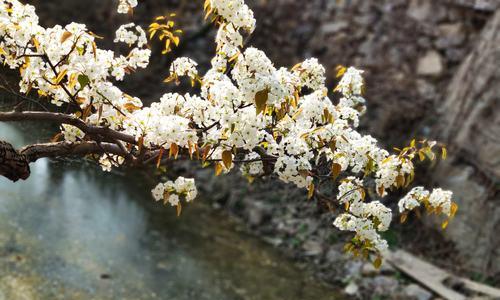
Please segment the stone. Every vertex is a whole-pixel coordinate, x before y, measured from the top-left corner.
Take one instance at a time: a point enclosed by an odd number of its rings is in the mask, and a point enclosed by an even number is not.
[[[427,19],[432,13],[432,6],[430,1],[422,0],[412,0],[409,6],[407,11],[407,15],[414,19],[419,21],[423,21]]]
[[[322,253],[323,252],[323,248],[321,243],[317,241],[311,240],[309,240],[304,243],[302,247],[303,248],[305,252],[303,253],[307,256],[316,256]]]
[[[351,296],[355,295],[359,293],[359,288],[357,284],[353,281],[352,281],[345,287],[344,291],[347,295],[351,295]]]
[[[410,284],[404,288],[403,291],[404,296],[412,300],[430,300],[432,297],[432,293],[431,293],[425,289],[416,284]]]
[[[441,75],[444,69],[442,56],[436,51],[432,50],[429,51],[423,56],[418,60],[417,67],[417,74],[425,76],[437,76]]]
[[[466,37],[462,23],[450,23],[448,24],[443,24],[438,27],[439,35],[438,39],[436,41],[436,46],[440,49],[444,49],[461,45],[465,41]]]
[[[245,211],[247,220],[251,226],[256,226],[260,225],[270,216],[271,212],[272,209],[267,205],[261,202],[255,201],[255,199],[245,199],[244,202],[247,207]]]
[[[323,34],[327,35],[332,34],[334,34],[348,27],[350,25],[346,22],[342,21],[336,21],[338,22],[333,22],[324,24],[321,26],[321,30]]]
[[[330,249],[326,254],[325,258],[327,262],[332,263],[340,261],[343,257],[343,254],[337,250],[335,249]]]
[[[375,277],[372,282],[374,290],[374,293],[381,295],[390,295],[394,294],[397,289],[399,285],[399,282],[394,278],[390,276],[381,275]]]
[[[363,263],[359,261],[349,260],[345,265],[345,269],[348,277],[358,277],[361,273],[361,271]]]
[[[380,273],[380,269],[375,268],[372,263],[365,263],[362,268],[362,274],[366,276],[372,276],[377,274]]]

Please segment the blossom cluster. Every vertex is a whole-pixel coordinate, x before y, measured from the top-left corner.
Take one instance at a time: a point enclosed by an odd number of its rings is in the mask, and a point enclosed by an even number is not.
[[[434,211],[439,212],[449,217],[452,217],[456,211],[456,208],[454,208],[454,204],[452,201],[452,192],[443,190],[441,188],[437,188],[430,192],[426,190],[422,187],[415,187],[404,197],[398,202],[398,206],[401,213],[411,211],[416,208],[423,204]]]
[[[379,201],[374,201],[365,203],[365,194],[363,184],[360,179],[352,177],[347,177],[339,186],[339,192],[337,198],[340,203],[345,205],[347,212],[339,215],[334,221],[334,225],[341,230],[352,231],[356,233],[354,239],[365,244],[367,249],[375,250],[375,252],[382,253],[387,250],[388,246],[386,241],[382,238],[378,232],[388,230],[392,219],[392,211]]]
[[[138,47],[144,47],[147,43],[147,39],[146,34],[142,27],[138,26],[133,23],[129,23],[120,26],[116,32],[116,37],[114,43],[121,42],[125,43],[131,46],[136,43]]]
[[[188,76],[189,78],[194,79],[198,76],[198,72],[196,68],[197,67],[197,63],[191,59],[186,57],[180,57],[173,61],[170,67],[170,72],[171,76],[181,77],[182,76]]]
[[[205,6],[219,28],[215,41],[217,46],[211,68],[204,74],[198,74],[196,61],[186,57],[176,58],[170,67],[170,77],[179,80],[183,75],[200,83],[200,94],[166,93],[149,106],[144,106],[140,99],[122,92],[111,80],[123,80],[126,74],[147,66],[151,52],[147,47],[144,30],[132,23],[122,25],[116,32],[116,41],[134,46],[126,56],[98,48],[95,42],[96,36],[82,24],[72,23],[64,27],[57,25],[48,29],[40,26],[33,7],[21,4],[18,0],[0,0],[0,62],[21,72],[20,91],[25,92],[33,89],[57,105],[69,105],[78,111],[72,115],[91,125],[104,126],[134,137],[137,142],[126,145],[131,153],[139,153],[145,148],[160,154],[169,151],[169,159],[186,158],[200,160],[203,166],[214,165],[217,174],[228,173],[238,163],[243,174],[250,179],[274,174],[281,180],[309,190],[310,195],[314,195],[316,186],[323,178],[340,179],[337,201],[347,208],[333,223],[339,229],[355,232],[355,240],[368,250],[382,253],[388,246],[378,233],[387,230],[392,220],[392,211],[383,202],[366,200],[369,176],[375,180],[378,197],[383,198],[389,190],[403,187],[412,181],[414,170],[413,157],[432,154],[429,146],[423,151],[413,146],[398,154],[392,154],[379,147],[376,139],[357,130],[359,119],[365,112],[363,71],[353,68],[340,68],[341,80],[334,91],[340,93],[340,100],[334,104],[325,83],[325,68],[313,57],[290,68],[277,68],[262,50],[243,46],[243,33],[251,33],[255,27],[253,13],[243,0],[206,0]],[[153,197],[176,206],[182,196],[189,202],[197,195],[193,180],[180,177],[174,182],[161,183],[153,191]],[[451,192],[436,189],[427,195],[418,189],[403,199],[399,206],[408,211],[423,202],[452,216]],[[125,162],[123,157],[103,154],[99,161],[106,171]],[[67,125],[62,128],[65,139],[71,142],[83,140],[84,134],[78,128]],[[123,12],[137,5],[136,0],[121,0],[119,10]],[[332,171],[326,174],[319,174],[318,165],[326,163]]]
[[[152,191],[153,196],[156,201],[160,201],[162,200],[166,203],[168,203],[172,206],[178,206],[180,202],[180,198],[183,197],[187,203],[196,198],[197,194],[197,190],[194,181],[194,179],[190,179],[182,177],[178,177],[175,181],[168,181],[164,183],[159,183]]]
[[[137,6],[138,2],[137,0],[119,0],[118,10],[117,8],[118,13],[125,14],[129,12],[132,9]]]

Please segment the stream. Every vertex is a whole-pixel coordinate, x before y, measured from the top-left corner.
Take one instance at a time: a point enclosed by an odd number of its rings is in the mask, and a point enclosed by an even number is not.
[[[177,217],[174,209],[154,202],[149,192],[150,186],[141,174],[129,173],[125,174],[105,173],[92,163],[81,160],[68,160],[56,162],[43,159],[31,165],[32,174],[27,181],[14,183],[0,177],[0,300],[37,299],[254,299],[341,299],[333,288],[319,283],[272,247],[245,233],[242,226],[223,213],[215,211],[203,202],[202,195],[193,204],[185,205],[181,216]],[[0,123],[0,139],[6,140],[18,147],[34,140],[27,138],[26,129]]]

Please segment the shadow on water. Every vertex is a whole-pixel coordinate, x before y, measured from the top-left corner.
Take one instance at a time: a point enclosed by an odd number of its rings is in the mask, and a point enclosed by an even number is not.
[[[14,183],[0,177],[0,299],[218,299],[336,299],[334,290],[317,283],[267,245],[237,230],[237,225],[222,214],[208,209],[201,199],[185,208],[181,217],[177,218],[173,209],[164,207],[152,201],[149,192],[150,187],[139,174],[120,175],[100,172],[94,165],[82,163],[58,163],[42,160],[32,165],[32,175],[27,181]],[[21,132],[16,128],[0,124],[0,139],[11,140],[17,147],[25,143]]]

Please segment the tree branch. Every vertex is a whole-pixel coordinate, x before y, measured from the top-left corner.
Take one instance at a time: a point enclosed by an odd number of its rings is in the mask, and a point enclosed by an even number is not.
[[[107,127],[88,125],[82,120],[67,114],[48,112],[40,112],[32,111],[20,112],[12,111],[10,112],[0,112],[0,121],[6,122],[19,121],[46,121],[61,124],[67,124],[72,125],[78,128],[88,135],[96,135],[104,137],[110,140],[119,140],[131,144],[138,144],[134,136],[116,131]]]
[[[15,182],[20,179],[26,180],[30,175],[29,164],[36,161],[41,158],[49,158],[75,156],[83,156],[91,154],[113,154],[126,157],[129,154],[119,146],[112,143],[99,143],[94,141],[84,142],[63,142],[53,143],[35,144],[24,147],[20,151],[16,151],[9,143],[0,140],[0,175],[5,177]]]
[[[73,156],[83,156],[91,154],[101,154],[108,153],[121,156],[125,156],[127,153],[122,150],[118,145],[110,143],[98,143],[93,141],[91,142],[61,142],[53,143],[35,144],[24,147],[19,152],[20,154],[25,156],[28,163],[34,162],[41,158],[49,158]]]

